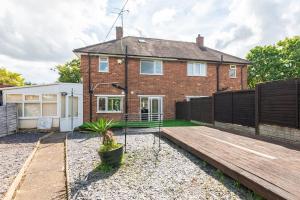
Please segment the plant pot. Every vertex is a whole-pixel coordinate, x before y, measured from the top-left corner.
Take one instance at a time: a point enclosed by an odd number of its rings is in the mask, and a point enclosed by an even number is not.
[[[121,164],[123,153],[123,144],[122,146],[116,149],[110,151],[102,152],[98,152],[99,155],[102,163],[105,164],[115,167],[119,166]]]

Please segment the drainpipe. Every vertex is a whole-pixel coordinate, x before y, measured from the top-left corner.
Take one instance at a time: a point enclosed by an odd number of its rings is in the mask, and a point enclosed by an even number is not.
[[[242,65],[241,68],[241,80],[240,78],[241,84],[241,90],[243,90],[244,89],[243,84],[243,69],[245,66],[246,65]]]
[[[223,55],[221,55],[221,59],[219,63],[217,65],[217,69],[216,67],[217,73],[216,72],[217,77],[217,92],[220,91],[219,84],[219,69],[223,62]]]
[[[92,114],[92,98],[93,92],[91,84],[91,69],[90,54],[88,54],[88,77],[89,81],[88,85],[89,89],[89,105],[90,103],[89,108],[89,120],[91,123],[93,115]]]
[[[128,48],[126,44],[125,49],[125,113],[127,116],[128,112]]]

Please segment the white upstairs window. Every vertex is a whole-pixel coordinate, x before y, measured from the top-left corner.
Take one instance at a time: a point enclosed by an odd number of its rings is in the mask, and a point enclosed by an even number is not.
[[[236,65],[230,65],[229,73],[229,77],[232,78],[236,78],[236,77],[237,71],[236,73],[237,70]]]
[[[99,57],[99,72],[109,72],[109,66],[108,57]]]
[[[207,65],[206,63],[192,62],[188,62],[187,67],[187,75],[190,76],[206,76],[207,74]]]
[[[141,60],[140,63],[140,74],[151,75],[163,75],[163,64],[161,60]]]

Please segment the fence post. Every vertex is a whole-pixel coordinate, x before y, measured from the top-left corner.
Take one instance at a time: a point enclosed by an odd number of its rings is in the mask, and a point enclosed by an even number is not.
[[[258,135],[259,135],[259,127],[260,117],[259,119],[260,115],[260,100],[261,102],[260,93],[260,89],[261,91],[260,85],[256,85],[255,92],[255,134]]]
[[[5,106],[5,110],[6,114],[5,112],[6,116],[6,133],[9,134],[9,130],[8,121],[8,105]]]
[[[231,92],[231,124],[235,123],[234,122],[233,120],[234,116],[234,112],[233,114],[234,108],[233,110],[234,102],[233,101],[234,97],[233,99],[234,93],[235,92]]]
[[[295,81],[296,87],[296,126],[299,130],[299,80],[297,80]]]
[[[215,125],[215,93],[213,93],[212,96],[211,105],[212,103],[212,109],[211,107],[212,111],[212,124]]]

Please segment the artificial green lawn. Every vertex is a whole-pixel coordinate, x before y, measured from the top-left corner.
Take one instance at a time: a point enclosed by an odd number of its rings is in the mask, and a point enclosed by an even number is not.
[[[181,120],[164,120],[160,122],[159,122],[157,121],[128,121],[127,124],[128,127],[137,128],[145,128],[158,127],[159,125],[159,123],[163,123],[161,125],[161,127],[171,127],[190,126],[199,126],[199,125],[189,121]],[[117,122],[114,123],[116,124],[112,127],[115,128],[122,128],[126,125],[124,121],[119,121]]]

